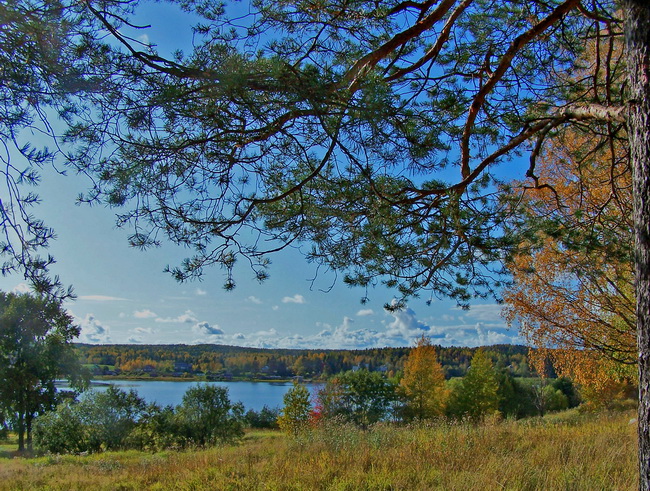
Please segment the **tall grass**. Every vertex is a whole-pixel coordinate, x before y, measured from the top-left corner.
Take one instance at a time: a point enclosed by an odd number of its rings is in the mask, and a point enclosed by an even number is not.
[[[588,416],[570,412],[560,417],[488,423],[478,426],[446,423],[401,427],[381,425],[364,432],[348,425],[330,424],[296,439],[274,431],[250,433],[241,445],[200,450],[148,454],[140,452],[118,452],[87,456],[53,456],[30,459],[0,459],[0,489],[22,489],[223,490],[399,490],[498,490],[502,489],[521,490],[623,490],[636,488],[636,425],[630,423],[631,413]]]

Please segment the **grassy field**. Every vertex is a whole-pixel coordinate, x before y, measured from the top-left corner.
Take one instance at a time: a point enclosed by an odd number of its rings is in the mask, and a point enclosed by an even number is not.
[[[404,428],[384,426],[365,432],[346,426],[329,426],[296,439],[274,431],[249,433],[240,445],[178,452],[147,453],[130,451],[84,456],[50,456],[28,459],[11,457],[7,445],[0,445],[0,489],[5,490],[87,490],[379,490],[636,490],[636,425],[629,421],[635,416],[631,412],[594,415],[581,415],[574,411],[528,420],[499,422],[475,427],[459,424],[444,424]]]

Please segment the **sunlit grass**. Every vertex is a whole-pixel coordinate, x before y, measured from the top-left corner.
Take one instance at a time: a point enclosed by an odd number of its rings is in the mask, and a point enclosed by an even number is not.
[[[442,423],[438,425],[403,427],[381,426],[365,432],[349,426],[330,425],[296,439],[274,431],[251,431],[239,446],[151,454],[140,452],[115,452],[86,456],[50,456],[31,459],[0,459],[0,489],[37,489],[210,490],[214,489],[271,490],[356,490],[360,489],[409,490],[489,490],[493,489],[536,490],[563,489],[574,490],[613,489],[636,489],[636,425],[630,423],[633,413],[581,415],[574,411],[545,418],[490,423],[476,427],[460,424]]]

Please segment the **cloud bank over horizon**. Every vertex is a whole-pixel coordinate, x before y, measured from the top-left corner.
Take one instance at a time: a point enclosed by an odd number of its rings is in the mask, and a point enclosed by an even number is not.
[[[138,321],[154,323],[155,328],[139,326],[131,329],[119,340],[116,330],[111,331],[92,314],[76,321],[83,327],[80,341],[96,344],[123,342],[138,344],[218,344],[260,348],[295,349],[358,349],[411,346],[423,335],[429,337],[434,344],[445,346],[465,346],[472,347],[497,344],[524,344],[523,340],[514,329],[509,329],[500,315],[500,306],[478,305],[468,312],[460,310],[440,317],[444,322],[437,322],[432,318],[420,319],[414,310],[408,307],[399,310],[376,313],[369,309],[358,311],[355,316],[344,316],[338,324],[331,324],[317,321],[311,326],[299,331],[292,329],[265,328],[243,333],[240,329],[230,331],[216,323],[200,319],[192,310],[186,310],[177,316],[161,317],[149,309],[135,310],[132,317]]]

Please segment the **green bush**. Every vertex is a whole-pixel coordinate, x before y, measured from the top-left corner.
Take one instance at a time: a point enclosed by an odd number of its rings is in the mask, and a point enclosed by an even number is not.
[[[176,416],[179,432],[187,444],[202,446],[208,444],[223,443],[235,441],[243,436],[244,420],[243,415],[244,409],[241,403],[232,404],[228,397],[228,388],[205,384],[192,387],[184,394],[181,405],[177,409]]]
[[[87,431],[83,421],[83,417],[78,404],[67,401],[57,406],[56,410],[45,413],[35,420],[33,431],[33,442],[35,450],[39,453],[52,453],[56,454],[67,453],[80,453],[88,450],[88,442]]]
[[[133,391],[127,393],[110,385],[107,390],[102,392],[89,392],[77,403],[67,401],[57,406],[56,410],[45,413],[37,418],[34,425],[34,445],[37,452],[64,453],[96,452],[102,450],[114,450],[134,447],[129,439],[146,407],[144,400]]]
[[[167,406],[163,407],[157,404],[153,403],[147,406],[130,435],[128,440],[132,448],[150,451],[158,451],[171,448],[179,448],[183,446],[184,442],[180,434],[180,426],[173,406]]]
[[[79,409],[82,414],[88,437],[88,450],[91,451],[124,449],[132,446],[129,441],[130,434],[135,428],[146,407],[144,399],[140,398],[135,391],[125,392],[110,385],[106,391],[98,392],[92,392],[79,403]]]
[[[359,426],[365,428],[388,417],[397,398],[396,386],[379,372],[371,372],[364,369],[362,370],[344,372],[328,380],[325,386],[318,394],[317,404],[322,410],[322,417],[327,418],[338,416]]]
[[[277,429],[278,427],[277,421],[280,410],[277,408],[269,408],[268,406],[264,405],[260,411],[257,411],[250,409],[245,413],[244,418],[246,425],[251,428],[262,429]]]

